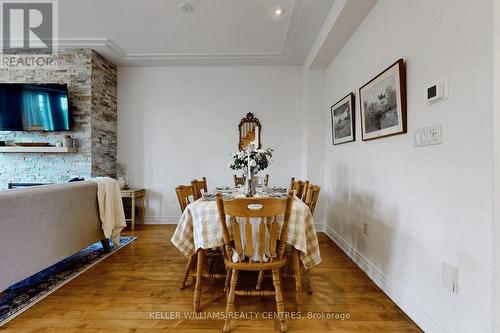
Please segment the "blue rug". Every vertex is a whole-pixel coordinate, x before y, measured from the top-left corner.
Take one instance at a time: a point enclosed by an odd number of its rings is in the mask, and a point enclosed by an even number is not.
[[[112,248],[110,253],[105,252],[100,242],[97,242],[77,253],[11,286],[5,290],[0,299],[0,326],[1,326],[68,282],[118,250],[137,239],[137,237],[120,237],[120,246]]]

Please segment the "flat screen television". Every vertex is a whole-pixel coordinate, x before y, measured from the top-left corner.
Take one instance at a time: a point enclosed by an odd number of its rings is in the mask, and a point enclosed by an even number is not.
[[[68,105],[67,84],[32,84],[0,83],[0,131],[69,131],[72,121]]]

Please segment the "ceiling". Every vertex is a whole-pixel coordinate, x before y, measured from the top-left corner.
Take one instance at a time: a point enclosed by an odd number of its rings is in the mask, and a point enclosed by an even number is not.
[[[91,47],[119,65],[298,65],[303,64],[335,0],[76,0],[59,0],[59,45],[66,48],[81,47]],[[179,5],[188,3],[194,7],[193,12],[184,12]],[[284,9],[280,17],[273,12],[278,8]]]

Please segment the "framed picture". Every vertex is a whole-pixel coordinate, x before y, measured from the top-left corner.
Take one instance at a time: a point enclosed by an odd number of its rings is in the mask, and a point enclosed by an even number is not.
[[[359,89],[360,109],[361,118],[362,140],[365,141],[405,133],[407,132],[406,84],[405,64],[403,58],[399,60]]]
[[[353,93],[350,93],[331,107],[332,136],[332,141],[333,145],[336,145],[344,143],[351,142],[355,141],[355,98]]]

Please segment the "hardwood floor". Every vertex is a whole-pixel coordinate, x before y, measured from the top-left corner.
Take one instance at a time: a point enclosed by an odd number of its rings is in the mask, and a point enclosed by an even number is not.
[[[181,311],[182,316],[192,311],[194,282],[191,277],[185,290],[178,289],[187,261],[169,241],[175,226],[145,226],[124,234],[139,236],[136,241],[122,249],[55,292],[16,318],[0,328],[0,333],[15,332],[71,333],[76,332],[136,333],[157,332],[221,332],[224,323],[223,319],[165,319],[173,311]],[[337,246],[324,235],[319,234],[322,263],[311,271],[314,294],[304,294],[303,318],[287,320],[288,332],[321,332],[332,331],[339,332],[422,332]],[[259,312],[259,318],[232,320],[232,332],[279,332],[276,328],[277,320],[263,319],[262,314],[275,311],[274,298],[251,297],[236,299],[236,311],[249,312],[254,311]],[[199,317],[225,310],[225,301],[223,288],[224,280],[215,281],[205,280],[202,286],[201,312]],[[295,312],[294,282],[290,279],[285,279],[285,307],[288,312]],[[307,319],[308,312],[348,313],[351,317],[345,320],[331,319]],[[257,280],[255,275],[246,279],[255,285]],[[269,287],[270,279],[266,277],[265,286]]]

